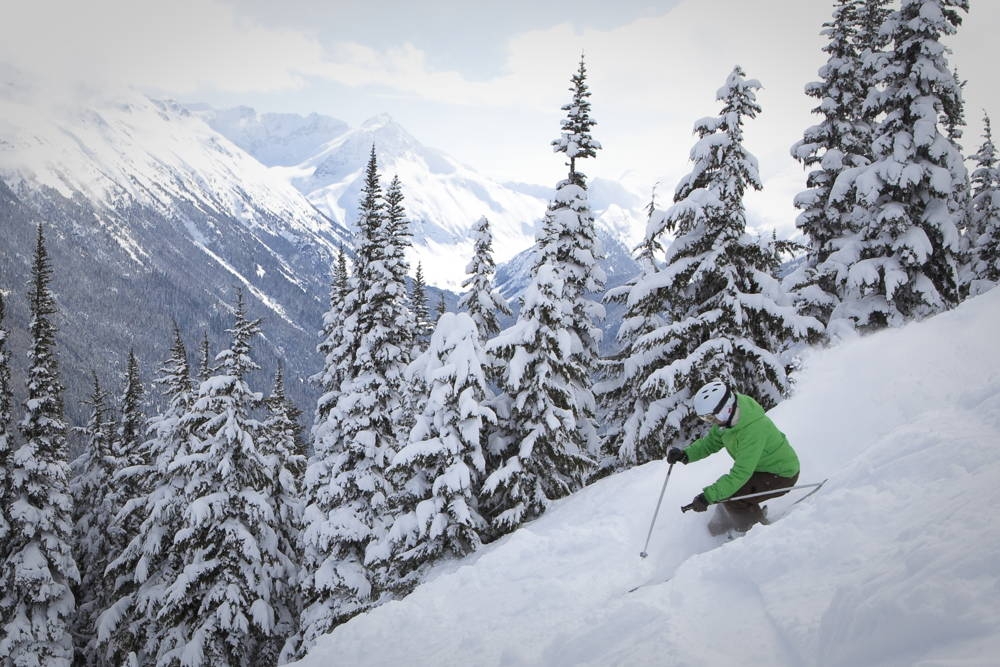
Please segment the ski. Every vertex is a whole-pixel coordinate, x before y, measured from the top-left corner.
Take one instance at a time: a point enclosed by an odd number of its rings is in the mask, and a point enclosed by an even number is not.
[[[631,593],[643,588],[653,585],[666,583],[670,581],[672,577],[668,577],[665,579],[645,582],[627,590],[628,593]]]

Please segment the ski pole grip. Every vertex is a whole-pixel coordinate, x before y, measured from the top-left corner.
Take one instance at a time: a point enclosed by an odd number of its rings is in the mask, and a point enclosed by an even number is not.
[[[688,505],[681,507],[682,512],[686,512],[693,509],[693,503]]]

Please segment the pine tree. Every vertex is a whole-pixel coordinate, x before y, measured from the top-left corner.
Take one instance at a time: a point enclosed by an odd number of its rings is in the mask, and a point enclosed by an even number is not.
[[[172,543],[180,570],[166,587],[158,618],[164,627],[157,661],[163,663],[181,662],[190,665],[273,665],[273,655],[269,648],[278,639],[276,605],[281,580],[287,576],[285,558],[279,551],[279,530],[270,497],[272,466],[261,446],[262,426],[252,415],[262,397],[250,389],[246,377],[259,367],[251,356],[251,343],[260,331],[259,320],[248,321],[241,292],[236,305],[230,347],[216,355],[216,373],[200,385],[194,404],[182,421],[195,424],[196,448],[189,456],[174,462],[174,466],[186,479],[184,505],[180,528]]]
[[[473,229],[474,241],[474,255],[466,269],[467,277],[461,285],[468,290],[460,298],[458,305],[460,310],[467,312],[475,324],[481,340],[487,341],[500,331],[500,318],[511,314],[510,308],[494,286],[495,264],[493,259],[492,236],[488,219],[484,215],[477,222]]]
[[[667,443],[662,428],[644,432],[641,427],[649,410],[661,397],[645,385],[645,381],[656,369],[660,360],[655,349],[648,344],[646,337],[666,324],[669,294],[653,280],[658,270],[656,254],[663,251],[656,239],[647,238],[637,247],[636,260],[639,266],[639,273],[625,284],[607,293],[605,302],[620,304],[625,308],[617,334],[618,353],[602,361],[602,381],[594,387],[602,407],[602,421],[605,426],[600,468],[603,473],[626,468],[665,456]],[[647,208],[647,220],[651,220],[657,210],[654,197]]]
[[[565,332],[566,315],[562,307],[563,283],[552,265],[543,264],[536,271],[531,284],[525,293],[517,322],[488,343],[490,353],[505,361],[497,407],[499,426],[489,445],[489,474],[483,485],[482,501],[484,512],[491,522],[491,537],[512,531],[525,522],[540,516],[551,502],[581,488],[594,465],[581,439],[576,418],[574,385],[586,381],[579,367],[571,362],[571,348]]]
[[[423,275],[422,264],[418,262],[412,285],[411,301],[413,314],[415,322],[414,326],[415,354],[419,354],[428,343],[434,325],[430,321],[425,280]]]
[[[13,483],[9,476],[12,466],[13,437],[10,428],[13,418],[13,402],[10,366],[10,355],[6,348],[9,332],[4,328],[5,304],[2,291],[0,291],[0,569],[9,559],[11,553],[9,539],[11,528],[8,512],[13,500]],[[0,606],[0,620],[8,618],[6,610]],[[4,604],[4,596],[0,595],[0,605]]]
[[[972,243],[968,274],[963,281],[968,292],[973,295],[981,294],[1000,282],[1000,162],[993,142],[989,115],[984,115],[984,142],[977,153],[970,158],[977,164],[971,175],[971,204],[969,233]]]
[[[756,160],[743,146],[743,123],[760,112],[754,91],[761,86],[756,80],[748,80],[737,66],[717,94],[724,107],[718,117],[699,120],[694,127],[699,139],[690,153],[694,168],[676,187],[673,207],[650,218],[648,241],[656,241],[667,232],[676,235],[665,254],[662,268],[644,285],[637,286],[638,295],[662,290],[671,298],[665,324],[642,338],[648,368],[656,368],[644,381],[643,390],[657,392],[661,398],[651,404],[639,429],[644,434],[657,433],[658,442],[688,442],[699,423],[690,408],[690,396],[704,383],[718,377],[738,390],[751,394],[768,409],[780,401],[789,388],[788,362],[783,353],[796,342],[819,334],[822,325],[812,318],[799,315],[774,276],[778,268],[778,252],[787,248],[787,243],[752,238],[747,234],[744,195],[747,188],[761,189]]]
[[[351,291],[352,281],[347,265],[344,251],[341,246],[333,272],[329,310],[324,314],[322,335],[323,339],[316,349],[324,358],[323,370],[309,379],[320,387],[321,395],[318,401],[314,420],[313,438],[316,442],[322,440],[329,421],[330,412],[336,405],[341,392],[341,385],[346,376],[356,345],[351,335],[352,330],[345,321],[347,314],[347,300]]]
[[[940,129],[942,116],[954,118],[955,110],[961,108],[961,89],[947,63],[946,52],[940,37],[955,33],[962,20],[958,11],[967,9],[967,0],[906,0],[886,19],[881,32],[891,37],[892,49],[886,61],[877,67],[881,88],[871,90],[865,107],[882,118],[872,145],[873,163],[852,176],[845,190],[864,210],[857,241],[851,251],[854,258],[846,273],[845,296],[830,318],[839,319],[861,331],[900,325],[908,320],[925,317],[956,305],[958,298],[958,268],[961,245],[960,231],[965,224],[968,178],[959,148]]]
[[[551,501],[581,488],[593,468],[600,446],[596,425],[596,404],[591,387],[591,376],[597,366],[600,330],[594,321],[604,316],[603,307],[592,298],[603,290],[604,274],[598,263],[601,251],[587,197],[586,176],[577,169],[577,160],[594,156],[601,145],[589,134],[596,122],[591,118],[585,65],[582,56],[579,68],[571,80],[572,101],[561,108],[568,114],[562,123],[562,136],[551,143],[555,151],[567,154],[569,177],[558,185],[544,217],[535,246],[532,279],[516,323],[489,342],[486,350],[500,361],[502,371],[497,402],[499,425],[487,451],[490,473],[484,485],[484,503],[495,533],[510,532],[523,522],[539,516]]]
[[[10,665],[70,665],[73,659],[72,624],[75,608],[71,587],[80,581],[72,550],[72,501],[68,490],[69,470],[61,385],[56,354],[56,330],[53,320],[58,311],[50,286],[52,271],[43,233],[39,225],[29,288],[31,345],[28,358],[27,395],[20,424],[21,444],[11,453],[8,466],[9,500],[6,511],[10,527],[5,543],[6,559],[0,565],[0,653]]]
[[[560,108],[567,113],[561,124],[562,132],[560,138],[552,141],[553,151],[564,153],[570,159],[568,163],[570,178],[574,185],[585,187],[585,175],[576,169],[576,159],[594,157],[601,147],[600,143],[594,140],[590,133],[597,122],[590,117],[591,108],[589,87],[586,82],[587,78],[584,59],[581,55],[578,71],[570,78],[572,84],[569,90],[573,93],[572,101]]]
[[[596,404],[591,387],[591,378],[597,369],[602,332],[598,322],[606,314],[599,300],[603,294],[606,276],[599,263],[603,255],[589,204],[585,176],[577,167],[577,160],[595,156],[601,144],[592,138],[590,131],[596,123],[591,117],[585,65],[582,56],[578,71],[572,78],[573,100],[561,109],[568,114],[562,123],[562,136],[552,142],[555,151],[565,153],[569,159],[569,177],[557,185],[555,195],[547,210],[539,243],[538,262],[551,262],[563,284],[562,298],[568,315],[565,326],[571,337],[572,362],[579,367],[577,372],[566,375],[572,383],[574,418],[584,450],[596,457],[600,446],[596,425]]]
[[[304,527],[301,538],[303,555],[301,643],[298,651],[303,654],[319,636],[376,603],[383,591],[387,553],[370,551],[371,545],[378,545],[388,528],[388,500],[393,491],[385,471],[399,446],[398,425],[405,422],[404,371],[412,345],[399,345],[411,339],[397,329],[406,319],[403,309],[406,297],[405,285],[396,282],[398,265],[393,244],[404,242],[390,238],[387,212],[373,146],[366,170],[360,205],[354,271],[340,313],[342,355],[336,357],[343,374],[336,403],[319,405],[314,430],[314,454],[306,471]],[[319,417],[320,408],[327,408],[326,417]]]
[[[298,536],[302,523],[302,503],[301,486],[307,460],[300,439],[300,428],[296,420],[301,413],[286,396],[283,370],[279,367],[275,377],[273,390],[265,401],[268,416],[264,423],[261,450],[269,464],[269,488],[267,492],[273,506],[278,541],[279,569],[273,574],[275,586],[274,597],[275,626],[274,639],[262,650],[262,656],[269,664],[280,664],[292,658],[297,648],[297,631],[301,604],[298,585]],[[291,638],[287,646],[284,641]]]
[[[186,467],[174,465],[186,460],[201,448],[194,432],[200,423],[188,418],[195,399],[187,353],[180,331],[175,323],[170,356],[162,364],[154,384],[159,386],[166,407],[149,421],[147,432],[148,438],[142,445],[143,458],[148,464],[132,469],[127,487],[141,494],[130,498],[120,513],[123,520],[136,526],[125,547],[108,566],[108,577],[112,583],[113,600],[98,622],[102,658],[113,664],[154,664],[166,632],[158,616],[167,586],[173,582],[181,571],[180,553],[175,549],[173,538],[182,530],[182,516],[185,506]]]
[[[207,380],[212,374],[212,358],[210,350],[210,346],[207,331],[203,335],[200,347],[200,358],[197,379],[203,382]]]
[[[834,308],[842,299],[838,285],[843,282],[846,267],[841,251],[853,244],[855,232],[853,221],[855,203],[851,197],[832,197],[837,178],[846,171],[865,166],[869,163],[871,124],[862,107],[871,84],[862,71],[861,49],[869,49],[875,45],[862,44],[860,35],[863,31],[867,36],[872,27],[862,25],[858,0],[838,0],[831,21],[824,24],[823,34],[830,40],[823,50],[830,56],[819,72],[820,80],[806,85],[806,94],[819,100],[819,105],[812,112],[823,116],[822,122],[807,129],[802,140],[792,147],[792,156],[811,169],[807,178],[807,189],[796,197],[794,205],[802,211],[795,223],[806,239],[808,251],[802,264],[786,281],[802,311],[827,323]],[[869,20],[878,15],[878,7],[865,10]]]
[[[85,665],[104,664],[99,658],[96,643],[97,618],[109,604],[112,592],[111,583],[105,579],[105,569],[124,544],[122,528],[113,521],[120,508],[112,491],[119,462],[113,445],[115,426],[109,415],[106,395],[94,373],[92,391],[89,403],[92,408],[91,416],[83,430],[86,440],[84,451],[72,464],[74,475],[71,487],[74,505],[75,545],[74,554],[80,573],[80,582],[75,591],[77,613],[74,632],[77,655],[76,664]]]
[[[129,465],[138,465],[143,462],[142,451],[146,418],[142,411],[143,389],[141,381],[138,361],[133,350],[130,349],[126,365],[123,392],[119,402],[121,415],[118,425],[115,441],[115,448],[118,454]]]
[[[422,383],[429,388],[427,401],[410,434],[409,442],[393,459],[389,472],[400,477],[399,491],[393,499],[394,522],[388,534],[393,572],[391,580],[397,591],[406,592],[414,585],[426,567],[445,557],[461,557],[478,549],[486,524],[478,511],[477,494],[486,468],[482,445],[485,424],[496,421],[494,414],[486,405],[488,394],[482,360],[483,353],[475,324],[469,315],[446,313],[439,321],[426,352],[411,364],[410,373],[422,376]]]

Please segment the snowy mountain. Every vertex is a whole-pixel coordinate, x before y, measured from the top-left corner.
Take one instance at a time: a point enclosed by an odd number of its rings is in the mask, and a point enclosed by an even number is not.
[[[885,666],[995,664],[1000,650],[1000,521],[993,509],[1000,500],[1000,381],[1000,356],[992,334],[1000,325],[1000,290],[994,290],[934,319],[851,341],[808,356],[794,395],[769,413],[800,453],[803,483],[830,478],[822,490],[769,526],[759,526],[732,543],[707,534],[708,515],[677,511],[728,467],[725,455],[673,470],[645,560],[640,556],[667,467],[659,461],[607,478],[555,504],[544,516],[464,560],[441,565],[412,595],[356,617],[324,638],[299,666],[480,665],[568,666],[653,665]],[[792,497],[770,502],[773,517],[789,507]]]
[[[184,108],[168,102],[156,102],[136,93],[111,96],[84,92],[58,96],[8,75],[0,87],[0,212],[5,242],[0,245],[0,287],[8,296],[15,339],[23,334],[27,306],[17,295],[26,282],[37,223],[43,223],[54,268],[53,284],[64,319],[60,323],[70,378],[85,378],[94,367],[112,387],[119,381],[111,373],[132,346],[148,370],[165,358],[174,319],[191,339],[206,331],[212,344],[224,339],[236,288],[246,292],[252,317],[263,317],[267,348],[260,352],[268,373],[281,361],[295,377],[306,377],[319,366],[314,350],[329,291],[329,271],[336,248],[350,239],[348,231],[316,210],[296,189]],[[296,385],[289,390],[301,399],[303,388]]]
[[[258,114],[254,109],[244,106],[223,110],[216,110],[204,105],[190,105],[189,109],[207,122],[209,126],[227,138],[266,166],[290,166],[298,164],[312,156],[317,148],[345,134],[350,129],[346,123],[334,118],[314,113],[304,116],[296,114],[276,113]]]
[[[210,125],[267,164],[275,165],[274,171],[302,192],[317,209],[346,227],[354,226],[364,170],[373,145],[385,181],[398,175],[404,189],[405,206],[413,234],[410,261],[414,267],[421,262],[427,283],[459,292],[468,260],[473,256],[471,229],[481,216],[489,218],[494,239],[494,260],[501,265],[532,246],[537,226],[552,195],[552,187],[499,183],[437,150],[423,145],[388,115],[375,116],[354,130],[329,117],[259,114],[245,108],[221,111],[200,108],[196,110]],[[607,234],[610,244],[631,248],[637,235],[644,231],[641,198],[624,185],[596,179],[591,185],[592,203],[600,226]],[[311,154],[295,165],[274,155]],[[609,267],[609,273],[630,273],[631,266]],[[542,146],[539,154],[544,158],[547,147]],[[339,127],[344,131],[330,139]]]

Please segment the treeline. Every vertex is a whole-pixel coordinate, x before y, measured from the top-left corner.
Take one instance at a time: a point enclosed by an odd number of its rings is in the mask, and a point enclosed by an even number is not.
[[[530,282],[513,325],[500,329],[509,308],[494,288],[490,223],[481,218],[457,313],[428,303],[420,266],[409,283],[408,228],[399,178],[383,179],[372,148],[359,204],[358,233],[351,256],[340,252],[318,350],[323,360],[313,382],[321,389],[308,435],[301,432],[280,371],[267,396],[248,385],[262,323],[251,318],[241,296],[233,303],[228,348],[212,354],[204,340],[190,356],[180,326],[154,381],[162,408],[147,419],[138,362],[131,354],[117,408],[94,377],[83,454],[69,465],[54,337],[51,269],[39,227],[29,300],[32,314],[26,397],[16,429],[0,305],[0,664],[274,665],[305,654],[318,638],[361,612],[409,593],[441,559],[460,558],[541,515],[552,502],[605,475],[662,457],[669,446],[687,444],[699,431],[689,400],[698,386],[719,377],[771,408],[789,393],[798,350],[934,315],[994,286],[1000,278],[1000,179],[989,123],[971,175],[961,157],[962,87],[939,40],[957,29],[966,0],[905,0],[892,12],[886,0],[839,0],[825,29],[829,59],[806,92],[817,99],[820,121],[791,150],[808,169],[807,189],[796,198],[805,246],[747,234],[744,194],[762,187],[755,157],[744,147],[744,124],[758,116],[757,83],[736,66],[718,92],[719,114],[696,122],[691,171],[677,186],[670,207],[649,204],[646,238],[635,251],[641,270],[628,284],[606,293],[582,161],[597,156],[584,61],[573,75],[561,133],[552,148],[567,157],[568,177],[558,184],[537,236]],[[614,356],[599,357],[603,303],[620,303],[625,311]],[[781,280],[778,271],[789,253],[802,255],[797,270]]]

